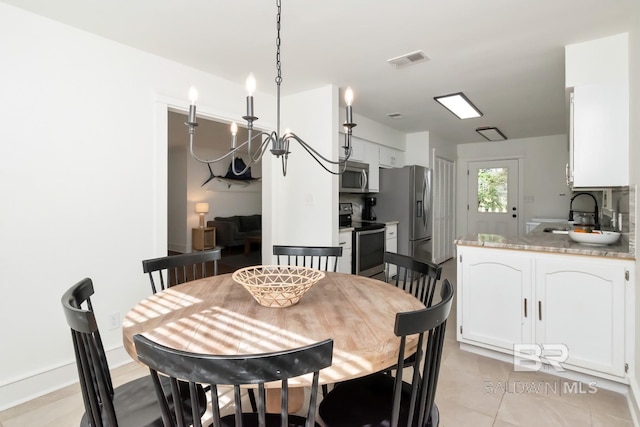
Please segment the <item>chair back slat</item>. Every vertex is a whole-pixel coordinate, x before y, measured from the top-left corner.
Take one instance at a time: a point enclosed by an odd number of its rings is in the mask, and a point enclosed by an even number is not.
[[[288,379],[299,376],[312,373],[312,386],[309,394],[306,426],[314,426],[319,378],[319,370],[330,366],[332,362],[333,343],[331,339],[295,349],[271,353],[230,356],[193,353],[170,348],[154,342],[142,335],[134,335],[134,341],[138,359],[149,367],[151,375],[156,377],[163,375],[192,384],[210,384],[212,392],[211,411],[214,426],[226,421],[234,421],[235,426],[242,426],[242,420],[249,415],[242,410],[241,395],[241,386],[258,386],[258,399],[257,412],[249,413],[259,421],[258,425],[265,426],[267,417],[275,416],[266,412],[264,383],[279,381],[282,389],[281,397],[280,425],[286,426],[295,416],[288,414]],[[220,385],[233,386],[235,413],[221,418],[217,393]],[[163,412],[163,419],[170,420],[176,419],[169,409],[169,405],[161,403],[160,407]],[[196,399],[192,405],[196,412],[203,410]],[[157,390],[156,395],[161,400],[166,398],[161,390]],[[165,421],[166,426],[174,425]]]
[[[402,402],[395,396],[402,395],[403,369],[397,369],[394,387],[394,399],[391,426],[414,425],[425,425],[433,407],[435,396],[447,321],[451,308],[454,292],[451,283],[445,279],[442,285],[441,294],[441,301],[436,305],[412,312],[397,313],[394,333],[401,338],[401,349],[398,356],[398,367],[402,367],[405,359],[409,356],[404,350],[404,343],[407,336],[416,334],[420,337],[418,350],[415,354],[415,366],[420,368],[414,370],[411,385],[411,391],[408,402]],[[403,406],[409,408],[400,420],[400,409]],[[407,422],[412,419],[414,423]]]
[[[441,276],[442,266],[430,262],[419,260],[409,256],[390,252],[385,252],[384,259],[387,274],[386,281],[410,293],[420,300],[426,307],[430,307],[432,303],[437,283]],[[388,277],[389,265],[395,265],[397,269],[397,274],[393,277]]]
[[[273,255],[277,255],[277,265],[287,265],[308,267],[331,272],[337,272],[338,261],[342,254],[342,246],[295,246],[273,245]]]
[[[71,332],[80,384],[85,408],[85,413],[90,426],[103,426],[103,416],[108,426],[118,426],[113,403],[113,385],[104,349],[90,299],[94,292],[92,279],[86,278],[73,286],[63,294],[61,302],[65,316]]]
[[[218,274],[218,262],[221,258],[221,249],[217,248],[212,250],[202,251],[156,258],[142,261],[143,272],[148,274],[153,293],[164,290],[172,286],[194,280]],[[166,274],[166,282],[164,277]]]

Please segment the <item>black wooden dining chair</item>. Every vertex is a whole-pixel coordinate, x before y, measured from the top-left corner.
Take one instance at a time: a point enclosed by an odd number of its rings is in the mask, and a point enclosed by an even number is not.
[[[227,427],[235,426],[248,427],[256,426],[265,427],[285,426],[290,427],[315,426],[319,370],[330,366],[332,362],[333,340],[330,339],[304,347],[272,353],[252,354],[234,356],[224,355],[198,354],[170,348],[154,342],[142,335],[134,335],[134,342],[139,360],[148,366],[155,385],[157,395],[166,427],[181,427],[189,425],[182,419],[183,409],[176,405],[176,410],[172,411],[166,397],[166,392],[160,381],[161,376],[168,376],[174,391],[178,380],[189,382],[190,392],[199,384],[209,384],[211,391],[211,410],[214,426]],[[306,417],[288,414],[288,379],[312,373],[312,386],[308,396]],[[266,413],[265,382],[280,381],[281,393],[281,413]],[[258,402],[258,412],[243,412],[241,394],[241,386],[257,386]],[[233,413],[224,415],[225,406],[217,396],[222,386],[233,386]],[[202,427],[197,417],[193,427]],[[199,405],[194,405],[192,409],[198,413]]]
[[[431,306],[437,282],[441,278],[442,266],[426,261],[421,260],[405,255],[385,251],[384,260],[386,268],[385,271],[389,272],[389,264],[394,264],[397,268],[397,274],[393,277],[386,277],[386,281],[410,293],[420,300],[427,307]]]
[[[333,272],[337,272],[338,261],[342,254],[342,246],[295,246],[273,245],[273,255],[277,255],[277,261],[278,265],[291,265],[308,267],[320,270]]]
[[[164,290],[169,287],[189,281],[194,280],[213,275],[217,275],[218,269],[217,261],[221,259],[221,248],[210,250],[202,251],[143,260],[142,263],[144,273],[148,273],[153,293]],[[163,272],[166,272],[167,277],[166,283]],[[156,286],[156,281],[154,275],[157,279],[159,290]]]
[[[114,388],[90,297],[94,294],[92,279],[85,278],[66,291],[62,297],[61,302],[66,319],[71,331],[79,379],[85,410],[80,422],[81,427],[139,427],[143,426],[163,427],[161,412],[155,396],[152,378],[147,375]],[[196,387],[195,398],[202,402],[207,401],[202,387]],[[188,417],[190,421],[192,414],[190,399],[180,403],[188,408]],[[185,390],[186,383],[180,383],[179,388]],[[171,401],[175,400],[171,395],[166,398]]]
[[[445,334],[446,322],[450,312],[454,293],[451,283],[445,279],[442,285],[441,296],[442,300],[437,304],[417,311],[397,313],[394,331],[400,338],[400,348],[398,356],[398,371],[395,377],[381,372],[340,383],[333,388],[323,399],[319,406],[319,416],[327,427],[354,427],[361,426],[380,427],[437,426],[439,422],[439,412],[434,402]],[[422,368],[413,370],[411,381],[403,381],[403,365],[406,357],[405,348],[407,336],[418,334],[418,350],[416,354],[416,363]]]

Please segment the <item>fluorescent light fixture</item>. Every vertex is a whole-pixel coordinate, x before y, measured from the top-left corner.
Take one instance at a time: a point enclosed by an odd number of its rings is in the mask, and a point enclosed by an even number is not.
[[[434,99],[454,114],[459,118],[462,119],[481,117],[483,115],[462,92],[460,92],[442,96],[434,97]]]
[[[505,140],[508,138],[496,127],[485,127],[480,127],[475,130],[489,141],[498,141]]]

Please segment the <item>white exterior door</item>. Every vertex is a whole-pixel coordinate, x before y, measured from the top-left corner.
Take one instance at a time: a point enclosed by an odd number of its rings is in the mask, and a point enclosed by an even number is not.
[[[506,159],[502,160],[472,161],[468,163],[468,180],[467,229],[469,234],[483,233],[515,236],[519,234],[519,210],[518,206],[519,196],[519,167],[517,159]]]

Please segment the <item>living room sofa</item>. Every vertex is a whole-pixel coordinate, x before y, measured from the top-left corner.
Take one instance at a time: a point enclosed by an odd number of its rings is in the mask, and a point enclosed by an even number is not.
[[[207,221],[207,227],[216,227],[216,241],[217,245],[225,247],[244,245],[244,239],[248,237],[259,237],[262,235],[261,224],[261,214],[255,214],[253,215],[240,215],[228,217],[215,217],[213,221]]]

